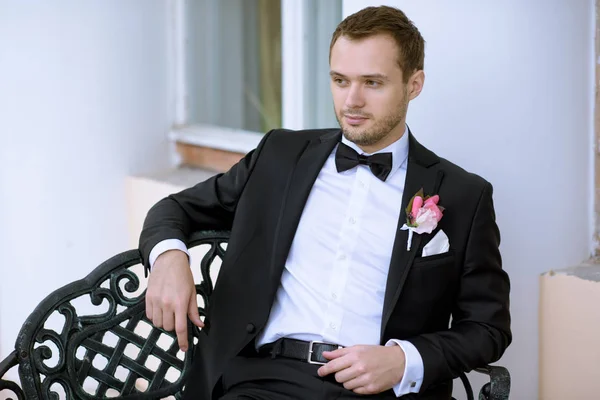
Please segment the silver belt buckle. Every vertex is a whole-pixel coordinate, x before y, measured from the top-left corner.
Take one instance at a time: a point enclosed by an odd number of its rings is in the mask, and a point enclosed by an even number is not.
[[[307,357],[307,362],[311,364],[321,365],[325,365],[326,363],[327,362],[316,361],[312,360],[313,348],[314,343],[321,344],[332,345],[336,345],[331,343],[320,341],[310,341],[309,343],[309,347]],[[342,348],[344,346],[337,345],[338,349]]]

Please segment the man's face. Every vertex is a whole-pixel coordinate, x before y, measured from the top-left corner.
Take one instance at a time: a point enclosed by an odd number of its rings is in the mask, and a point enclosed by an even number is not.
[[[346,138],[360,146],[367,151],[375,151],[390,144],[399,138],[405,130],[404,124],[409,100],[415,97],[420,91],[422,84],[418,85],[416,94],[414,83],[415,76],[411,77],[408,83],[404,83],[402,71],[398,64],[399,51],[394,39],[387,35],[377,35],[358,40],[351,40],[343,36],[336,41],[331,51],[330,62],[331,86],[336,116]]]

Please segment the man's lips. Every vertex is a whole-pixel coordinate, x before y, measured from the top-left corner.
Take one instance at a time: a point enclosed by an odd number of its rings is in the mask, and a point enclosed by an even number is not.
[[[353,124],[357,124],[362,122],[366,120],[368,118],[363,116],[349,115],[345,115],[345,117],[348,123]]]

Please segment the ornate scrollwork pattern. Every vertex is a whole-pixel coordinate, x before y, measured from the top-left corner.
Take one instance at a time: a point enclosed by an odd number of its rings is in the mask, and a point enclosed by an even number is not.
[[[8,400],[25,400],[25,395],[20,386],[15,382],[3,378],[9,370],[18,365],[18,361],[16,351],[13,351],[7,358],[0,363],[0,394],[5,395]]]
[[[86,278],[72,283],[54,292],[41,302],[23,325],[16,344],[16,350],[1,364],[0,377],[9,369],[18,365],[21,386],[7,380],[0,380],[0,391],[7,390],[14,393],[15,399],[103,399],[110,398],[133,399],[153,399],[171,396],[179,400],[186,376],[191,367],[193,347],[184,354],[179,349],[175,333],[156,328],[145,318],[145,284],[139,251],[131,250],[113,257],[92,271]],[[208,250],[199,262],[202,280],[196,287],[206,306],[214,286],[210,271],[216,260],[224,257],[228,233],[211,231],[194,234],[187,246],[208,245]],[[65,318],[61,329],[47,327],[47,321],[53,313]],[[88,298],[95,312],[84,312],[75,304],[82,298]],[[189,323],[189,341],[194,342],[200,331]],[[199,307],[200,314],[205,315],[204,307]]]

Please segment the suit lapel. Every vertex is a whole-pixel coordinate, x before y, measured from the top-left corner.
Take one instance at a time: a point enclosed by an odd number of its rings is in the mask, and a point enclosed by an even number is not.
[[[273,280],[279,280],[284,265],[308,197],[319,173],[328,157],[341,137],[341,130],[334,130],[309,141],[301,153],[289,178],[283,198],[283,203],[277,226],[271,268]]]
[[[402,288],[414,259],[422,241],[423,235],[413,234],[411,250],[407,252],[408,231],[400,229],[406,221],[406,209],[412,197],[422,188],[425,195],[433,195],[439,188],[443,175],[442,171],[433,166],[440,161],[437,156],[418,143],[409,129],[409,153],[405,185],[403,193],[401,210],[390,265],[386,287],[382,316],[381,339],[383,340],[385,328],[401,292]]]

